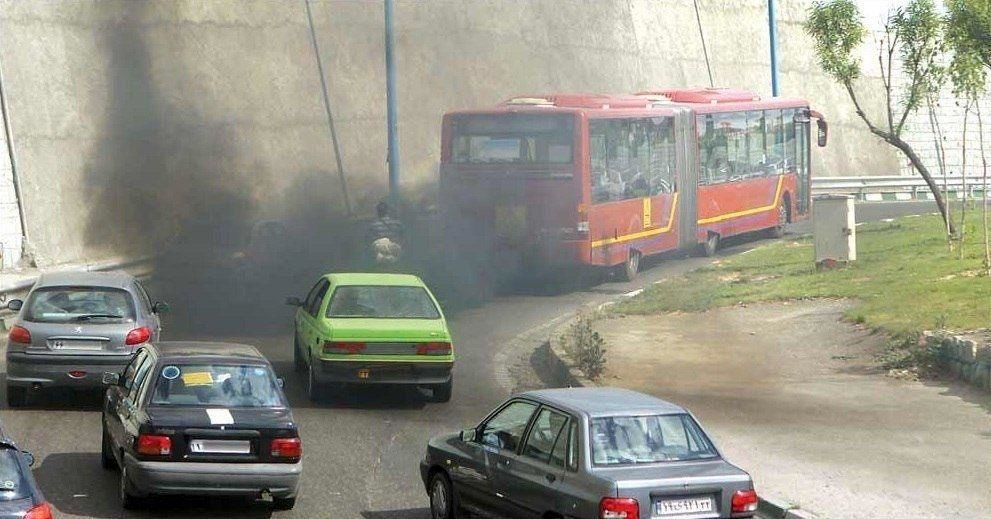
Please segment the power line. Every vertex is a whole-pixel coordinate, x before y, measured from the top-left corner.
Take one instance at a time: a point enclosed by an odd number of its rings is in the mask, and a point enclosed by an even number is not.
[[[710,87],[714,87],[713,77],[704,34],[701,22],[699,9],[698,0],[694,0],[694,5],[696,17],[703,51],[710,85]]]

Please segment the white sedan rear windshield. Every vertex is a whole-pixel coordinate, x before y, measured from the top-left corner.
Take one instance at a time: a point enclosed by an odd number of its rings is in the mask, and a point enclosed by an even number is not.
[[[371,286],[347,285],[336,288],[329,303],[326,316],[330,318],[393,318],[438,319],[440,314],[432,299],[424,288],[415,286]]]
[[[711,459],[719,456],[696,422],[687,414],[607,417],[592,419],[590,436],[593,461],[596,465],[616,465]]]

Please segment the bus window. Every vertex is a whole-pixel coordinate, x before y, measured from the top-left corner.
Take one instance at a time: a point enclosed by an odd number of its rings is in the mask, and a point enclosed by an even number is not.
[[[747,136],[749,155],[749,171],[744,172],[742,176],[752,176],[750,177],[762,176],[769,172],[769,163],[765,135],[765,116],[762,110],[747,111]]]
[[[651,120],[650,146],[649,185],[650,197],[666,193],[672,193],[677,190],[676,153],[675,141],[672,118],[655,118]]]
[[[621,119],[594,119],[589,122],[590,136],[590,157],[592,198],[593,202],[605,202],[646,197],[675,191],[675,165],[676,161],[673,128],[671,118],[659,118]]]
[[[698,123],[699,131],[701,174],[699,180],[700,184],[710,184],[724,182],[748,173],[750,168],[747,146],[746,111],[700,116]]]
[[[796,111],[793,109],[782,110],[784,126],[784,169],[783,173],[797,173],[796,126],[795,120]]]
[[[768,160],[768,169],[770,174],[780,174],[785,172],[785,150],[784,143],[785,131],[782,110],[767,110],[765,113],[766,117]]]
[[[453,140],[452,145],[453,163],[519,163],[570,164],[573,160],[573,117],[569,115],[551,114],[536,115],[532,114],[503,114],[499,115],[467,115],[455,116],[452,125]]]

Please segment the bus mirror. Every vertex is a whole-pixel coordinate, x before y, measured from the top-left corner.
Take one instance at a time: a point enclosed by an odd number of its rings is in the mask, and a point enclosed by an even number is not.
[[[827,145],[828,131],[828,126],[826,121],[822,119],[817,119],[817,126],[818,132],[817,139],[817,143],[819,147],[824,147]]]

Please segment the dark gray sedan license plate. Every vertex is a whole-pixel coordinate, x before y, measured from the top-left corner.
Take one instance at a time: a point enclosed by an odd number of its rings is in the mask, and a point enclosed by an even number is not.
[[[251,454],[250,442],[245,440],[209,440],[197,439],[190,442],[189,448],[191,453],[228,454]]]
[[[655,502],[655,516],[678,516],[683,515],[706,514],[714,512],[714,507],[713,498],[708,497],[703,497],[663,500]]]

